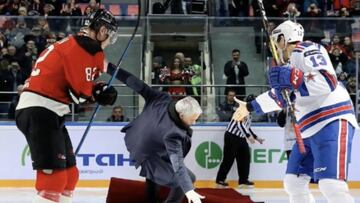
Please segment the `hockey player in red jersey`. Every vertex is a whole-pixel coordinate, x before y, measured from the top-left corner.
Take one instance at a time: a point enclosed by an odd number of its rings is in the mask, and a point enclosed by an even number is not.
[[[101,105],[112,105],[116,100],[117,92],[114,88],[103,83],[95,83],[94,79],[107,70],[104,66],[104,54],[103,49],[110,44],[115,43],[117,26],[114,16],[106,10],[100,9],[89,15],[86,21],[86,31],[84,35],[70,36],[50,46],[42,52],[35,65],[32,72],[25,85],[16,110],[16,125],[25,136],[30,149],[33,166],[37,173],[36,178],[36,188],[38,192],[32,203],[51,203],[55,202],[72,203],[72,194],[78,180],[79,175],[71,141],[64,123],[64,115],[70,112],[69,104],[73,102],[78,103],[88,101],[92,102],[96,101]]]

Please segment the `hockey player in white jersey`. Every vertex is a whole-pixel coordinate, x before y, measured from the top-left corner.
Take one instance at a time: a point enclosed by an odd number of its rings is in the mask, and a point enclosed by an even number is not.
[[[346,90],[337,80],[336,74],[325,48],[318,44],[308,41],[303,42],[304,30],[300,24],[289,21],[285,21],[273,30],[271,37],[274,41],[282,59],[289,65],[272,67],[268,73],[271,90],[260,95],[250,103],[237,100],[239,107],[232,117],[241,121],[251,110],[260,113],[265,113],[286,108],[286,103],[280,91],[286,89],[294,93],[293,100],[296,118],[306,150],[306,154],[301,154],[298,148],[298,144],[294,144],[288,163],[284,183],[284,187],[289,196],[290,203],[311,203],[316,202],[309,189],[309,182],[312,177],[319,182],[319,188],[329,203],[337,203],[342,202],[353,203],[354,199],[350,194],[346,181],[351,151],[351,146],[355,128],[358,128],[350,98]]]

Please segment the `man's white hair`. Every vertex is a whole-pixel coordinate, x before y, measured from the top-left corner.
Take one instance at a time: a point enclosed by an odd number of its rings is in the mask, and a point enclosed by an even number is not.
[[[188,96],[176,102],[175,107],[176,111],[180,114],[183,114],[184,116],[188,116],[196,114],[196,115],[200,115],[202,112],[202,110],[197,100],[192,97]]]

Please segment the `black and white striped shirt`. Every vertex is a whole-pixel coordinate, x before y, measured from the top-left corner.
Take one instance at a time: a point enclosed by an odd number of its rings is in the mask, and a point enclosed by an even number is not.
[[[251,129],[251,119],[252,119],[251,115],[246,116],[243,121],[236,121],[232,119],[231,120],[226,129],[226,131],[234,135],[238,136],[242,138],[249,137],[252,135],[255,139],[257,137],[253,131]]]

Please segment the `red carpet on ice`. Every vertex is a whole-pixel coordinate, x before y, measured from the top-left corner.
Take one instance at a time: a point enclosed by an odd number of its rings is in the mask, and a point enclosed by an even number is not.
[[[145,182],[129,180],[125,179],[113,178],[111,180],[107,197],[107,203],[145,203]],[[254,202],[250,200],[249,196],[244,196],[237,192],[233,189],[222,189],[204,188],[200,188],[195,190],[202,195],[207,196],[201,203],[250,203]],[[168,192],[168,188],[163,188],[160,193],[160,197],[162,201],[166,198]],[[185,197],[182,203],[187,203],[187,199]]]

